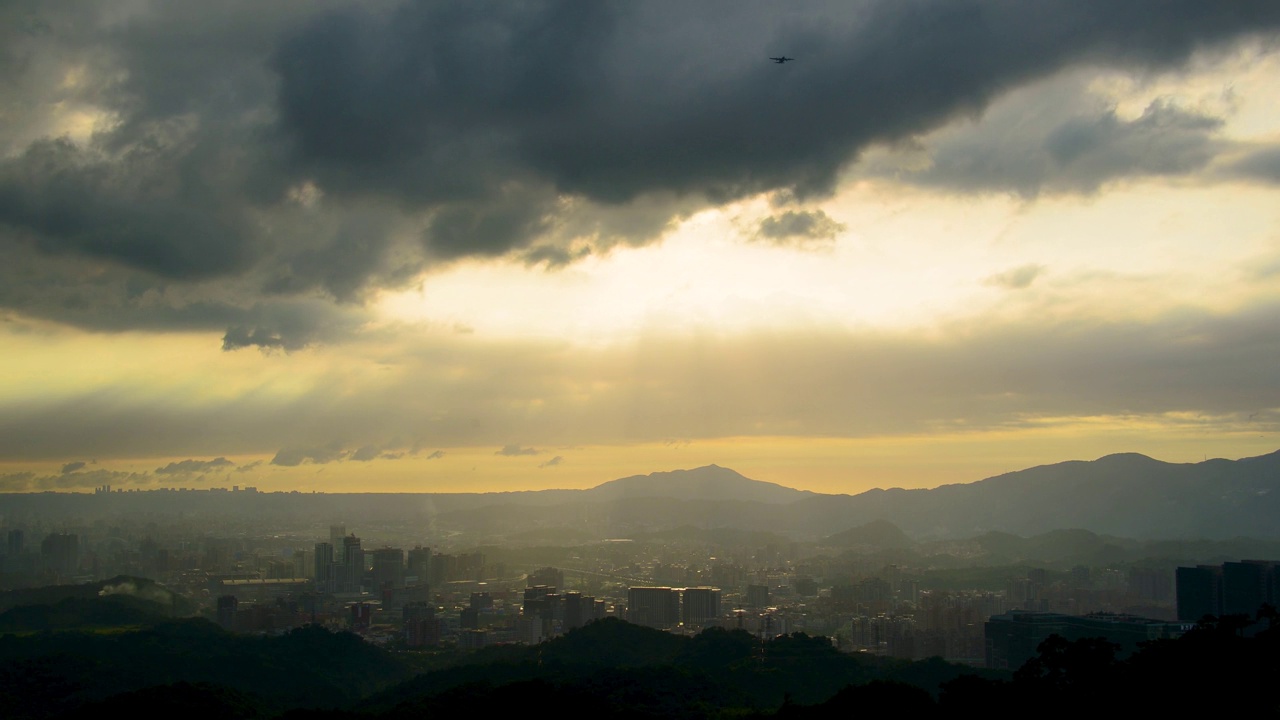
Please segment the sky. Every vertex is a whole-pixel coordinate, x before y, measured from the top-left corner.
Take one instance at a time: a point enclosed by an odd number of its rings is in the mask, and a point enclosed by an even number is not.
[[[1280,6],[1272,0],[1043,0],[841,0],[834,2],[520,2],[0,0],[0,492],[233,486],[304,492],[478,492],[590,487],[613,478],[716,463],[757,479],[827,493],[965,482],[1037,465],[1135,451],[1174,463],[1261,455],[1280,449]]]

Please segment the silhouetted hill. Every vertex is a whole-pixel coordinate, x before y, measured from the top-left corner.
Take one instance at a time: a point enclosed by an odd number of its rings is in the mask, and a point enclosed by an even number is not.
[[[343,517],[349,525],[405,523],[453,536],[458,542],[501,544],[530,532],[521,542],[528,544],[540,536],[559,542],[579,542],[665,532],[685,525],[705,530],[730,528],[780,534],[794,540],[814,540],[876,521],[887,521],[915,540],[966,538],[994,531],[1033,537],[1055,529],[1081,529],[1100,535],[1141,539],[1224,540],[1236,537],[1280,539],[1280,458],[1280,452],[1253,458],[1174,464],[1131,453],[1107,456],[1093,461],[1070,461],[1013,472],[967,484],[953,484],[931,489],[877,489],[854,495],[824,495],[753,480],[718,465],[617,479],[592,489],[475,494],[353,494],[153,492],[147,493],[5,495],[6,504],[14,514],[100,516],[123,512],[182,512],[191,517],[231,516],[241,520],[263,517],[278,522],[323,516]],[[571,527],[573,538],[555,531]]]
[[[1280,537],[1274,518],[1280,517],[1280,455],[1279,451],[1262,457],[1183,464],[1166,463],[1136,454],[1110,455],[1091,462],[1071,461],[1009,473],[970,484],[952,484],[929,490],[873,490],[857,495],[804,499],[787,507],[793,523],[804,517],[813,528],[886,519],[914,537],[965,537],[993,530],[1033,536],[1052,529],[1077,528],[1100,534],[1139,538],[1183,538]]]
[[[784,504],[815,495],[811,492],[798,490],[777,484],[748,479],[735,471],[714,465],[699,468],[632,476],[607,482],[587,491],[592,500],[613,500],[637,498],[668,498],[682,500],[729,500],[775,504]]]
[[[323,708],[346,704],[405,678],[411,673],[397,658],[349,633],[335,633],[313,626],[295,629],[278,638],[232,635],[204,619],[166,621],[138,629],[108,633],[68,631],[4,637],[0,645],[0,706],[11,719],[56,717],[121,694],[181,683],[193,684],[185,689],[144,692],[136,698],[154,697],[169,705],[182,706],[181,696],[206,694],[208,685],[227,689],[212,692],[234,706],[251,697],[265,716],[290,707]],[[138,712],[150,716],[143,707]]]
[[[151,605],[136,605],[158,615],[173,617],[184,617],[194,612],[194,606],[188,599],[149,579],[121,575],[110,579],[74,585],[46,586],[0,592],[0,612],[22,606],[53,605],[66,600],[91,600],[126,597],[135,598]]]

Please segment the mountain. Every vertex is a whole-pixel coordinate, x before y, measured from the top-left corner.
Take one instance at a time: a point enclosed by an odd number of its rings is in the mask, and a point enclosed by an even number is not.
[[[846,527],[879,519],[890,521],[915,538],[957,538],[995,531],[1034,536],[1054,529],[1077,528],[1099,534],[1138,538],[1280,538],[1275,518],[1280,517],[1280,451],[1263,456],[1234,461],[1218,459],[1186,464],[1165,463],[1139,454],[1110,455],[1091,462],[1073,461],[1016,471],[969,484],[948,485],[929,490],[872,490],[856,495],[805,499],[786,507],[793,523],[805,517],[811,527]]]
[[[712,464],[690,470],[679,470],[627,477],[604,483],[588,491],[591,500],[600,501],[658,497],[682,500],[729,500],[775,504],[787,504],[808,497],[814,497],[815,493],[788,488],[778,484],[749,479],[735,471]]]
[[[878,521],[890,523],[915,540],[964,539],[996,531],[1027,537],[1062,529],[1077,529],[1104,536],[1151,540],[1226,540],[1237,537],[1280,540],[1280,451],[1259,457],[1176,464],[1132,453],[1040,466],[968,483],[928,489],[875,489],[855,495],[818,494],[755,480],[717,465],[615,479],[590,489],[466,494],[380,494],[148,492],[89,495],[48,493],[3,495],[5,514],[105,517],[127,512],[184,513],[188,519],[206,521],[268,519],[273,523],[309,526],[316,517],[342,517],[350,527],[396,524],[451,536],[456,543],[545,545],[550,539],[576,545],[606,538],[639,538],[687,526],[702,531],[732,529],[781,535],[794,540],[813,541]],[[1096,548],[1102,554],[1117,547],[1107,539]],[[865,544],[852,537],[835,543]]]

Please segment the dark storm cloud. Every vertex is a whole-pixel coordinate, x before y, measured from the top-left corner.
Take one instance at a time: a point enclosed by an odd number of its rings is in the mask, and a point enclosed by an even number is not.
[[[1280,184],[1280,145],[1256,150],[1230,164],[1226,169],[1229,174],[1238,177],[1260,181],[1272,184]]]
[[[350,11],[315,22],[283,43],[273,61],[281,77],[281,130],[294,141],[295,159],[336,187],[393,192],[412,202],[429,202],[476,182],[487,188],[505,176],[542,178],[562,191],[610,204],[655,191],[694,193],[718,200],[783,187],[805,194],[830,191],[839,168],[870,143],[902,138],[935,128],[959,114],[972,113],[1009,88],[1079,62],[1155,69],[1183,63],[1196,49],[1245,34],[1272,31],[1280,20],[1280,6],[1262,0],[1229,6],[1191,2],[894,2],[865,3],[696,5],[669,3],[568,5],[561,3],[410,4],[390,14]],[[800,59],[781,67],[764,60],[780,46]]]
[[[184,166],[190,158],[166,156],[173,148],[133,148],[119,159],[97,158],[65,139],[39,141],[29,146],[23,154],[0,164],[0,225],[48,254],[82,254],[176,279],[196,279],[242,271],[252,263],[252,245],[235,206],[221,207],[216,189],[204,185]]]
[[[838,233],[844,230],[847,226],[832,219],[821,210],[811,211],[787,211],[779,215],[769,217],[762,220],[757,233],[757,237],[779,244],[791,244],[817,240],[830,240]]]
[[[157,475],[196,475],[234,467],[234,463],[222,456],[208,461],[189,459],[181,461],[171,462],[164,466],[155,470]]]
[[[226,347],[294,348],[352,332],[345,319],[378,288],[402,286],[435,262],[514,253],[531,263],[562,264],[591,249],[648,241],[701,206],[764,191],[786,191],[800,200],[832,191],[839,172],[873,145],[910,139],[981,111],[1012,89],[1078,65],[1144,71],[1178,68],[1196,52],[1277,30],[1280,5],[1271,0],[1214,3],[1195,0],[1050,0],[1046,2],[871,0],[859,3],[673,2],[235,2],[201,4],[7,3],[0,16],[0,250],[35,272],[5,271],[0,305],[89,328],[219,329]],[[1213,120],[1164,105],[1133,121],[1103,114],[1056,121],[1032,157],[1045,168],[984,170],[942,151],[936,159],[933,181],[950,186],[1089,191],[1117,175],[1191,172],[1204,165]],[[59,140],[76,110],[100,116],[96,135]],[[316,301],[336,310],[290,316],[290,303]],[[798,58],[785,66],[767,62],[778,52]]]

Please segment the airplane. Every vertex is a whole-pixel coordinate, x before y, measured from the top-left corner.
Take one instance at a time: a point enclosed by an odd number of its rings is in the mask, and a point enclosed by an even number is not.
[[[794,61],[796,58],[791,58],[784,56],[780,57],[771,57],[770,59],[776,63],[782,64],[788,61]]]

